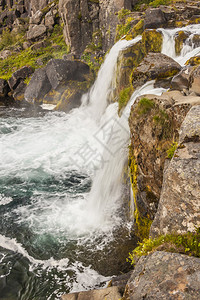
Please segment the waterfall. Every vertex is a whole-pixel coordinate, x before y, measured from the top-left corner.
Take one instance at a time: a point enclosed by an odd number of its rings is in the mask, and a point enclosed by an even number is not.
[[[189,25],[185,27],[172,29],[165,29],[161,28],[157,30],[161,32],[162,32],[163,38],[162,50],[161,52],[172,58],[178,62],[182,67],[190,57],[200,54],[200,47],[195,47],[195,45],[193,41],[192,43],[192,39],[195,34],[200,34],[200,28],[199,24],[194,24],[196,25]],[[187,32],[188,36],[188,37],[185,42],[184,41],[183,47],[179,56],[176,55],[175,48],[175,38],[176,34],[181,31],[183,31]]]
[[[128,122],[131,107],[137,97],[146,94],[161,95],[164,89],[160,88],[154,89],[154,81],[148,82],[140,88],[135,90],[121,116],[118,116],[118,102],[110,104],[109,98],[112,92],[112,79],[115,75],[117,58],[120,51],[132,45],[140,40],[140,36],[131,41],[122,40],[116,43],[106,57],[105,61],[100,70],[96,81],[88,94],[84,95],[82,99],[82,105],[67,114],[60,112],[50,112],[43,116],[28,117],[23,115],[23,111],[18,109],[10,109],[5,117],[0,117],[0,224],[2,230],[0,236],[0,261],[3,266],[0,278],[6,281],[10,275],[15,287],[19,287],[18,267],[24,276],[21,291],[22,295],[21,300],[33,299],[40,293],[49,299],[59,299],[64,290],[75,291],[93,288],[109,278],[101,275],[101,264],[108,265],[107,259],[116,245],[124,244],[125,238],[129,238],[126,227],[120,215],[122,195],[122,173],[128,154],[128,147],[130,136]],[[163,35],[163,44],[162,53],[169,55],[182,65],[192,56],[200,53],[200,47],[196,49],[192,41],[192,35],[200,32],[199,26],[192,25],[179,29],[159,29]],[[180,57],[176,56],[174,48],[174,37],[179,30],[186,30],[192,32],[184,44]],[[9,297],[13,296],[8,284]]]

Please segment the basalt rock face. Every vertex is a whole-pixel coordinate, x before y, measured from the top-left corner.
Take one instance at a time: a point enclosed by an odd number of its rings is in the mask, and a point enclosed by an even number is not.
[[[131,136],[131,140],[129,160],[130,172],[130,177],[133,191],[135,206],[135,212],[134,217],[136,221],[135,224],[137,235],[142,239],[146,236],[148,236],[149,225],[150,225],[149,221],[154,219],[157,209],[161,192],[164,166],[167,155],[167,151],[172,143],[174,141],[178,140],[178,132],[186,114],[191,106],[191,104],[187,103],[179,104],[174,101],[174,96],[166,93],[161,96],[149,95],[145,95],[139,98],[132,107],[129,119],[129,124]]]
[[[122,299],[126,300],[159,299],[167,300],[172,299],[199,299],[200,295],[200,279],[199,275],[200,271],[200,258],[190,257],[174,253],[169,253],[158,251],[145,257],[141,257],[136,266],[127,285],[125,294]]]
[[[180,234],[188,232],[188,231],[193,232],[200,226],[200,189],[199,191],[200,166],[200,105],[191,108],[182,125],[180,130],[179,145],[164,174],[163,185],[158,209],[149,234],[153,237],[158,235],[176,232]]]
[[[66,43],[70,45],[72,53],[76,55],[80,55],[83,52],[87,45],[91,43],[95,34],[100,30],[102,39],[102,47],[103,51],[107,51],[111,47],[113,46],[115,38],[117,21],[118,21],[117,12],[123,8],[126,9],[132,9],[133,5],[139,1],[135,0],[98,0],[100,1],[92,0],[59,0],[59,9],[61,17],[64,23],[64,34]]]
[[[71,46],[71,52],[76,55],[82,53],[86,46],[91,42],[92,38],[92,34],[99,29],[99,1],[95,1],[83,0],[84,1],[76,0],[59,0],[59,9],[61,17],[64,23],[64,30],[63,32],[65,37],[66,43]]]

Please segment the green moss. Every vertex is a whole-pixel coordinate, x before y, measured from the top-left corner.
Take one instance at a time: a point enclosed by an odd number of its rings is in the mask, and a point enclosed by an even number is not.
[[[196,56],[191,58],[186,62],[186,66],[187,65],[195,66],[200,64],[200,56]]]
[[[135,159],[132,148],[130,146],[129,153],[129,161],[130,177],[131,185],[133,193],[134,203],[134,209],[135,229],[135,233],[137,237],[141,240],[148,237],[151,224],[152,224],[152,220],[151,220],[148,218],[141,215],[138,209],[137,202],[137,195],[138,191],[137,182],[138,170],[138,166]]]
[[[118,111],[120,114],[121,109],[125,107],[130,99],[131,96],[133,92],[133,90],[132,86],[128,86],[130,87],[124,88],[124,89],[120,91],[119,96],[118,104],[119,103]]]
[[[144,26],[144,19],[142,19],[131,29],[130,29],[126,36],[126,40],[130,40],[134,38],[139,35],[141,35],[144,29],[143,30]]]
[[[81,22],[82,18],[82,14],[80,10],[77,17]]]
[[[142,41],[144,48],[145,54],[147,54],[149,52],[160,53],[162,48],[162,44],[163,40],[162,33],[159,32],[154,29],[150,30],[145,30],[142,35]]]
[[[122,37],[127,35],[130,30],[132,25],[131,24],[133,20],[133,18],[132,17],[128,17],[125,22],[126,23],[120,24],[118,24],[116,28],[116,36],[115,40],[117,41],[122,38]]]
[[[137,112],[140,116],[141,115],[148,113],[153,107],[154,109],[155,104],[154,101],[144,97],[142,98],[141,98],[138,104],[137,108]]]
[[[200,228],[198,228],[195,233],[188,232],[188,233],[180,235],[176,234],[174,234],[162,235],[154,239],[144,239],[143,242],[139,243],[138,247],[134,249],[131,253],[129,253],[128,261],[133,265],[135,264],[136,260],[140,257],[144,255],[147,255],[157,250],[160,250],[168,252],[175,252],[185,254],[191,256],[200,257]]]
[[[169,3],[173,1],[167,0],[155,0],[151,2],[150,1],[149,5],[155,8],[161,5],[166,5],[171,4]]]
[[[167,158],[172,159],[173,156],[175,151],[176,151],[177,147],[178,147],[178,143],[177,142],[173,142],[170,146],[170,148],[166,151],[167,153]]]
[[[130,10],[122,8],[118,13],[118,19],[121,20],[125,18],[125,16],[129,15],[131,12]]]
[[[35,69],[45,65],[51,58],[62,58],[63,54],[69,53],[69,47],[65,43],[63,37],[62,28],[58,25],[56,25],[51,35],[45,41],[46,46],[37,50],[33,50],[29,48],[18,53],[14,53],[6,59],[0,61],[0,77],[7,80],[11,77],[13,72],[22,67],[28,65]]]
[[[175,38],[175,50],[177,55],[179,55],[181,52],[183,45],[185,41],[188,37],[188,33],[185,32],[181,30],[181,31],[178,32]]]

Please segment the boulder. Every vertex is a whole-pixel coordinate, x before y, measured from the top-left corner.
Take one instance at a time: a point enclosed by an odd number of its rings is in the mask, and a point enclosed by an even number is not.
[[[59,59],[51,59],[48,63],[46,67],[46,73],[50,83],[51,83],[52,88],[55,89],[55,90],[67,85],[67,82],[71,80],[74,81],[74,80],[81,81],[86,81],[90,73],[90,69],[88,65],[84,63],[78,61],[74,61]]]
[[[159,299],[167,300],[172,299],[191,299],[195,300],[200,298],[200,288],[199,290],[200,282],[200,259],[176,253],[170,253],[159,251],[157,251],[147,256],[141,257],[136,266],[126,287],[126,291],[122,299],[126,300]]]
[[[23,67],[12,74],[12,77],[8,80],[8,84],[9,84],[11,90],[15,90],[18,85],[19,85],[22,80],[23,82],[26,78],[30,77],[30,76],[33,72],[33,71],[32,67],[28,66],[25,66]]]
[[[2,98],[7,96],[9,91],[10,91],[9,85],[8,84],[6,80],[2,79],[0,79],[0,97]]]
[[[45,26],[49,28],[50,28],[54,25],[55,21],[54,16],[51,10],[45,15]]]
[[[194,66],[194,70],[191,73],[189,78],[190,84],[189,91],[192,92],[197,93],[195,94],[200,95],[200,67],[199,65],[196,69]]]
[[[186,67],[184,67],[178,74],[173,77],[171,81],[171,86],[169,87],[173,90],[177,90],[182,91],[184,89],[188,90],[189,88],[189,78],[190,68]]]
[[[43,15],[43,13],[39,10],[37,11],[36,12],[31,18],[30,16],[29,22],[30,24],[34,24],[39,25],[42,19]]]
[[[180,129],[179,145],[173,157],[164,173],[163,185],[158,210],[150,230],[150,236],[154,237],[163,234],[171,233],[175,232],[179,233],[194,232],[200,225],[200,191],[199,187],[200,165],[200,105],[192,107],[186,117]]]
[[[34,101],[38,102],[42,102],[44,95],[48,93],[52,88],[52,87],[46,74],[46,69],[44,68],[42,69],[37,69],[34,73],[31,79],[29,84],[26,89],[25,92],[24,96],[26,101],[30,102],[34,102]]]
[[[145,13],[144,24],[144,29],[152,29],[162,27],[166,25],[167,23],[167,21],[164,14],[160,8],[148,8]]]
[[[23,101],[24,99],[24,94],[27,86],[22,80],[14,91],[12,95],[15,101]]]
[[[27,39],[29,40],[33,40],[31,41],[37,40],[45,36],[47,29],[45,25],[39,24],[41,25],[35,25],[29,29],[29,31],[27,33]]]
[[[171,58],[163,54],[159,53],[149,53],[142,61],[137,68],[134,69],[132,75],[132,83],[134,88],[136,88],[143,85],[143,84],[149,80],[157,79],[161,79],[174,76],[176,74],[181,70],[181,66],[175,61]]]
[[[117,300],[121,299],[122,295],[119,292],[118,287],[114,286],[115,287],[111,287],[103,289],[87,291],[76,293],[69,294],[61,296],[61,300],[101,300]]]

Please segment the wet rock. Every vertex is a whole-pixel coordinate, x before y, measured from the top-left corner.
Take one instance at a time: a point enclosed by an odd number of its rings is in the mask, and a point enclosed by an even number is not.
[[[190,32],[181,30],[182,31],[178,31],[175,36],[175,50],[177,55],[180,55],[181,51],[183,47],[184,43],[190,35],[191,34]]]
[[[199,291],[200,281],[199,273],[200,271],[200,259],[198,258],[188,256],[175,253],[168,253],[160,251],[157,251],[145,257],[141,257],[136,266],[127,285],[125,293],[123,297],[124,300],[160,299],[168,300],[169,299],[198,299],[200,296],[200,289]]]
[[[162,27],[167,24],[167,21],[164,14],[161,9],[157,8],[153,9],[154,8],[148,8],[145,13],[144,24],[144,28],[146,29],[150,29]]]
[[[10,90],[9,86],[6,80],[2,79],[0,79],[0,97],[2,97],[2,98],[8,95],[8,93]]]
[[[181,70],[181,66],[171,58],[163,54],[159,53],[149,53],[143,60],[139,65],[138,67],[133,70],[132,77],[132,83],[134,88],[136,88],[143,85],[143,84],[149,80],[157,79],[161,79],[165,78],[170,77],[176,74]]]
[[[24,94],[27,86],[22,80],[14,91],[12,95],[15,101],[23,101],[24,99]]]
[[[11,90],[15,90],[20,83],[22,81],[29,77],[33,73],[33,69],[32,68],[28,66],[25,66],[23,67],[12,74],[12,77],[8,80],[8,84],[9,84]]]
[[[199,65],[200,63],[200,55],[196,55],[198,56],[191,57],[186,63],[186,65],[191,65],[192,66]]]
[[[31,79],[29,84],[26,89],[25,92],[24,96],[26,101],[30,102],[34,102],[34,101],[38,102],[42,102],[43,97],[52,89],[52,87],[46,74],[46,70],[45,68],[43,69],[39,69],[35,71]]]
[[[45,25],[39,24],[41,25],[35,25],[29,29],[29,31],[27,33],[27,38],[28,40],[32,40],[32,41],[36,40],[45,36],[47,29]]]
[[[62,86],[66,86],[68,81],[70,80],[75,81],[73,80],[81,81],[85,81],[89,75],[90,73],[90,69],[88,65],[84,63],[78,61],[74,61],[58,59],[51,59],[48,63],[46,67],[46,73],[53,89],[57,89]]]
[[[199,174],[200,166],[200,105],[191,108],[182,125],[180,130],[179,145],[167,169],[164,174],[162,190],[158,210],[151,227],[150,234],[153,238],[158,235],[176,232],[179,233],[194,232],[199,225],[200,227],[200,199],[199,180],[200,172]]]
[[[121,295],[118,290],[118,287],[110,287],[104,289],[87,291],[83,292],[75,293],[70,294],[61,296],[61,300],[101,300],[117,300],[121,299]]]
[[[67,86],[60,99],[55,109],[56,110],[68,112],[72,109],[75,108],[79,107],[81,104],[81,99],[83,94],[87,92],[88,88],[88,86],[87,82],[81,82],[83,83],[76,81],[72,82],[68,82]],[[57,97],[54,97],[54,101],[55,99]]]

